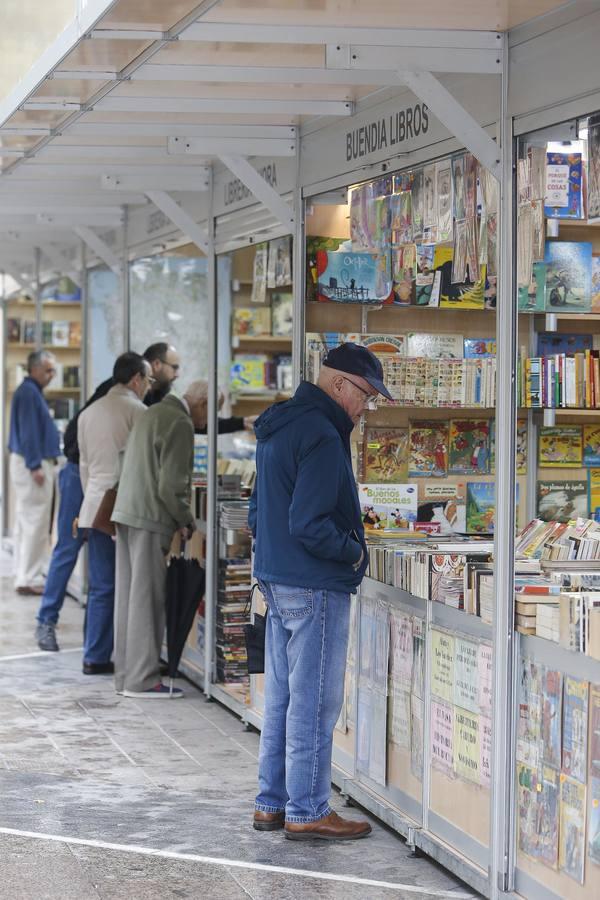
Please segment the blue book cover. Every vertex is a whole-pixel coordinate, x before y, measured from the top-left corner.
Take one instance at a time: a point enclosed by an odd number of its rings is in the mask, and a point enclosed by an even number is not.
[[[553,312],[583,313],[590,312],[591,302],[592,243],[587,242],[547,241],[545,249],[546,279],[546,311]]]
[[[493,533],[494,529],[495,507],[495,482],[467,482],[467,533]]]
[[[493,338],[464,338],[464,358],[484,358],[496,356],[496,340]]]
[[[544,215],[550,218],[582,219],[583,215],[582,192],[582,157],[581,153],[548,152],[546,159],[546,177]]]
[[[318,300],[345,303],[355,303],[362,304],[391,302],[393,298],[389,254],[378,254],[362,252],[317,250]]]
[[[545,299],[546,267],[544,262],[533,262],[531,277],[529,283],[530,284],[518,285],[518,308],[519,312],[527,312],[531,313],[542,312],[545,310]]]
[[[578,334],[551,332],[540,332],[538,335],[537,352],[537,356],[548,356],[556,354],[561,354],[572,355],[578,352],[582,352],[593,349],[593,339],[591,334]]]

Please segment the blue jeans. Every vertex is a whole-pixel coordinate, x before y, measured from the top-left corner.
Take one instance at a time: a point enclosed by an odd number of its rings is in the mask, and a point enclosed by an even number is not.
[[[331,764],[333,731],[342,706],[349,625],[350,594],[267,583],[260,586],[269,608],[266,627],[265,660],[265,706],[259,757],[259,792],[256,798],[256,809],[265,812],[285,812],[286,821],[304,823],[318,820],[330,814]]]
[[[90,529],[88,533],[89,563],[89,582],[84,641],[84,662],[98,664],[109,662],[113,651],[113,631],[115,580],[115,542],[111,537],[95,529]]]
[[[81,533],[74,539],[72,529],[73,520],[78,516],[83,497],[78,465],[68,461],[58,475],[60,499],[57,521],[57,542],[53,550],[43,595],[37,618],[40,623],[57,623],[64,600],[68,583],[74,569],[83,540]]]

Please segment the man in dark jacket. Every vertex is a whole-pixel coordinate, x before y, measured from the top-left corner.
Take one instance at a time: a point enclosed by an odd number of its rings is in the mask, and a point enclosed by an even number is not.
[[[255,541],[254,572],[268,605],[265,662],[265,708],[259,755],[259,785],[254,820],[256,830],[273,830],[284,827],[286,838],[300,840],[316,838],[346,840],[367,836],[370,824],[341,818],[329,807],[333,730],[341,710],[349,626],[350,594],[360,585],[369,561],[350,455],[350,434],[366,408],[381,394],[391,399],[383,383],[382,365],[370,351],[349,342],[330,351],[323,365],[317,386],[303,381],[292,399],[269,408],[257,421],[257,480],[251,503],[249,521]]]

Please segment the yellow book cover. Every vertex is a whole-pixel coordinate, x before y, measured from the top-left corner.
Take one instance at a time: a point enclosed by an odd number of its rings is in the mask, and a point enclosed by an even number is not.
[[[582,427],[574,425],[570,426],[541,427],[539,431],[538,456],[538,461],[540,468],[578,468],[582,467],[583,446]]]
[[[596,518],[596,510],[598,510],[600,516],[600,468],[590,468],[588,476],[589,506],[591,518]]]

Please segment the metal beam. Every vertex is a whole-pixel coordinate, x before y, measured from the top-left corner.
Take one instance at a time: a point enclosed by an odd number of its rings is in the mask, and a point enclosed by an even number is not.
[[[28,214],[36,216],[48,214],[70,215],[74,217],[90,215],[120,216],[122,212],[121,207],[115,205],[100,207],[82,204],[74,205],[57,201],[47,201],[41,198],[39,202],[25,200],[21,202],[14,197],[4,199],[4,195],[0,193],[0,216],[4,216],[16,214]]]
[[[81,111],[85,109],[84,105],[77,101],[72,101],[62,98],[53,98],[55,99],[33,100],[28,100],[23,103],[20,108],[22,110],[53,111]]]
[[[500,157],[500,149],[481,126],[464,108],[446,88],[430,72],[399,71],[399,78],[415,95],[425,102],[437,119],[466,146],[469,151],[499,180],[501,174]]]
[[[106,159],[122,159],[158,160],[166,165],[168,161],[168,154],[166,144],[162,146],[125,146],[113,145],[109,146],[97,145],[78,145],[52,144],[45,147],[36,154],[37,159],[50,159],[58,158],[62,160],[84,160],[99,157]]]
[[[279,194],[244,157],[235,155],[221,155],[221,161],[254,195],[261,202],[271,211],[282,224],[292,232],[294,227],[294,218],[293,211],[287,202],[283,200]]]
[[[122,267],[121,260],[99,235],[90,228],[84,225],[80,225],[73,228],[74,233],[90,247],[93,251],[116,274],[120,276],[122,271]]]
[[[401,47],[377,47],[361,44],[343,45],[338,43],[326,46],[326,64],[329,68],[345,71],[349,70],[367,76],[368,71],[378,67],[382,70],[397,70],[399,66],[422,71],[453,73],[482,73],[501,74],[502,41],[498,41],[498,47],[491,49],[454,48],[405,46]]]
[[[0,137],[9,136],[34,136],[41,137],[51,135],[53,130],[49,127],[33,124],[29,125],[17,126],[4,126],[0,131]]]
[[[202,21],[188,26],[179,36],[179,41],[203,41],[210,42],[300,44],[357,44],[386,47],[461,48],[483,49],[496,47],[500,42],[497,32],[436,29],[381,28],[310,25],[298,23],[275,24],[231,23],[208,22]]]
[[[88,39],[99,40],[124,40],[140,42],[147,41],[165,41],[174,40],[169,31],[165,31],[149,29],[118,29],[96,28],[88,33],[85,37]]]
[[[49,177],[91,177],[99,174],[122,175],[138,175],[146,173],[149,179],[173,174],[177,164],[171,160],[170,165],[147,163],[143,165],[115,164],[100,164],[90,163],[68,164],[46,163],[31,161],[26,169],[19,170],[20,176],[26,172],[34,177],[38,176]],[[199,183],[205,181],[206,167],[202,166],[185,166],[185,172],[188,176],[197,178]]]
[[[144,192],[144,202],[148,202],[145,193],[148,190],[177,191],[204,191],[208,190],[210,182],[209,174],[199,179],[195,175],[190,176],[187,169],[174,166],[171,174],[163,175],[144,174],[128,175],[112,175],[106,174],[102,176],[102,185],[104,189],[121,193],[134,190]]]
[[[296,126],[285,125],[182,124],[168,123],[163,121],[139,123],[135,122],[114,122],[110,123],[81,121],[69,127],[69,136],[100,136],[159,137],[232,138],[241,140],[247,138],[278,139],[292,141],[298,136]],[[0,138],[4,132],[0,130]]]
[[[240,138],[236,137],[222,138],[208,138],[178,137],[168,137],[167,150],[168,154],[176,156],[194,155],[199,156],[208,156],[232,153],[247,156],[260,156],[283,157],[296,156],[296,145],[294,141],[283,139],[257,138]]]
[[[376,65],[369,71],[358,71],[351,70],[341,71],[337,68],[307,67],[231,66],[186,64],[145,64],[132,77],[132,81],[185,81],[199,83],[242,83],[266,84],[369,85],[385,86],[394,83],[389,70]]]
[[[86,111],[96,110],[103,111],[131,112],[184,113],[275,114],[291,116],[300,115],[325,116],[351,116],[353,111],[353,102],[344,100],[321,100],[314,97],[299,99],[279,99],[248,97],[233,98],[209,97],[204,98],[142,97],[114,96],[110,95],[87,107]]]
[[[74,225],[92,225],[109,227],[115,227],[122,224],[123,216],[122,212],[118,214],[104,214],[100,212],[96,213],[92,210],[79,214],[61,214],[60,212],[50,213],[41,213],[36,216],[36,221],[41,224],[54,225],[70,227]]]
[[[77,70],[56,70],[47,76],[47,80],[83,80],[106,81],[116,81],[120,73],[116,70],[106,70],[102,71],[91,69],[79,69]]]
[[[207,231],[192,219],[186,211],[181,208],[166,191],[150,190],[145,194],[155,205],[159,209],[194,243],[207,255],[209,251],[209,240]]]

